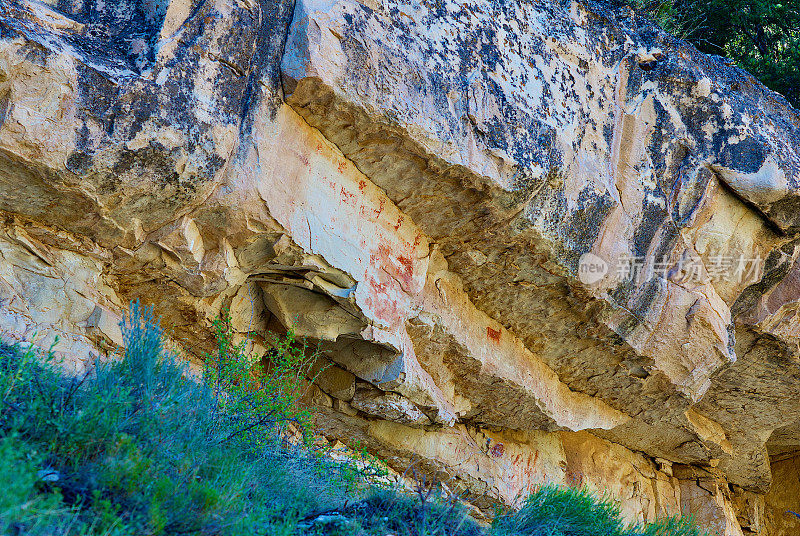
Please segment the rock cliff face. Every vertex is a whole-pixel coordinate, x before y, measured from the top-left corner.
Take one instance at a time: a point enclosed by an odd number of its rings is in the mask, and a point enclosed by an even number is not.
[[[197,356],[209,348],[207,324],[224,308],[230,308],[235,329],[263,353],[267,332],[291,329],[318,343],[331,363],[309,393],[320,429],[332,440],[360,441],[402,472],[413,460],[482,507],[516,501],[535,485],[549,481],[606,491],[620,501],[627,518],[642,520],[684,512],[725,536],[797,534],[800,523],[785,511],[800,508],[800,318],[800,115],[782,99],[721,58],[707,57],[625,10],[567,1],[512,2],[436,0],[114,0],[109,2],[0,0],[0,324],[3,336],[47,343],[58,334],[57,350],[78,367],[122,344],[117,319],[128,299],[153,303],[176,342]]]

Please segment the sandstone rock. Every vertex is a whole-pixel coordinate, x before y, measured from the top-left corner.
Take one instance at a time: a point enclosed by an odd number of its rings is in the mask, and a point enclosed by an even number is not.
[[[781,513],[800,492],[792,471],[800,443],[799,212],[800,116],[785,101],[733,66],[699,52],[626,11],[580,2],[439,2],[436,6],[402,0],[112,1],[103,4],[7,0],[0,15],[0,328],[3,336],[46,345],[59,335],[58,352],[80,370],[121,343],[116,322],[130,298],[154,305],[172,339],[195,357],[214,347],[208,324],[227,307],[239,340],[251,339],[262,354],[271,335],[293,328],[335,364],[307,392],[321,431],[348,444],[359,441],[401,473],[413,462],[487,510],[499,502],[510,504],[543,481],[586,486],[615,496],[630,521],[689,512],[722,534],[791,534],[795,521]]]
[[[477,306],[501,321],[548,362],[572,389],[591,393],[638,419],[619,423],[603,435],[645,452],[668,452],[678,461],[700,461],[730,451],[721,461],[738,484],[764,489],[770,480],[763,446],[757,433],[721,407],[721,399],[737,391],[729,384],[711,382],[716,374],[740,376],[747,367],[736,364],[738,340],[757,338],[762,328],[732,316],[750,309],[743,297],[755,291],[756,278],[721,277],[716,259],[796,257],[791,238],[798,171],[796,112],[755,85],[745,94],[727,89],[742,76],[730,67],[713,63],[651,27],[609,25],[608,15],[579,5],[536,8],[514,4],[473,9],[452,20],[401,2],[385,2],[382,9],[369,10],[352,1],[306,1],[298,5],[282,66],[288,102],[381,186],[440,248]],[[624,277],[613,267],[598,284],[578,290],[570,282],[580,271],[579,257],[587,251],[608,262],[638,255],[660,264]],[[635,54],[657,48],[667,51],[657,70],[639,70]],[[482,33],[505,36],[476,49],[467,38]],[[478,250],[493,261],[478,265],[458,252]],[[350,66],[364,63],[388,66],[380,75]],[[687,419],[685,411],[695,403],[707,421]],[[576,316],[577,302],[592,304],[587,316]],[[762,105],[771,118],[761,126],[749,118],[761,116]],[[681,269],[689,263],[699,272],[687,281]],[[708,426],[727,429],[731,438],[708,433]],[[632,362],[634,374],[617,372],[620,363]],[[772,413],[772,406],[756,404],[759,415]],[[772,382],[763,374],[750,380],[754,385]],[[796,421],[796,410],[784,407],[781,414]],[[616,334],[625,342],[616,348],[607,346]],[[514,31],[503,28],[498,20],[514,21]],[[675,426],[651,428],[654,422],[672,422]],[[394,8],[410,16],[396,18]],[[769,134],[779,124],[781,136]]]
[[[356,377],[351,373],[323,359],[317,359],[312,366],[309,374],[314,381],[322,390],[335,398],[345,401],[351,401],[356,392]]]
[[[698,523],[711,531],[724,536],[742,536],[743,533],[731,504],[729,494],[716,482],[708,482],[704,485],[687,480],[682,480],[681,489],[682,511],[693,512]]]
[[[412,403],[404,397],[395,393],[381,391],[361,384],[356,390],[350,403],[352,407],[365,413],[374,416],[390,421],[410,426],[419,427],[431,424],[430,419]]]
[[[792,484],[800,479],[800,459],[796,456],[787,458],[779,458],[771,463],[774,481],[773,487],[764,498],[764,510],[763,533],[772,536],[786,536],[798,533],[800,529],[800,519],[791,512],[798,512],[797,501],[797,495]]]

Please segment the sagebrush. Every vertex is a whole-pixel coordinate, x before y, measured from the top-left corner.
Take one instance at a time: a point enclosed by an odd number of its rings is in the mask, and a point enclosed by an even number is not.
[[[700,534],[691,523],[677,518],[644,527],[625,527],[615,506],[586,492],[545,486],[533,494],[521,510],[500,514],[490,528],[478,525],[459,501],[440,494],[436,481],[417,484],[416,493],[374,482],[376,476],[386,475],[381,465],[365,451],[352,462],[335,462],[311,440],[312,417],[297,402],[308,385],[314,351],[292,334],[274,340],[266,360],[248,353],[247,340],[235,343],[225,315],[216,322],[217,351],[207,357],[202,378],[196,378],[164,348],[162,332],[150,309],[132,303],[123,326],[125,350],[120,359],[101,363],[79,377],[62,376],[51,354],[0,343],[0,508],[0,535],[282,535],[297,534],[426,536],[526,535],[569,536],[694,536]],[[301,431],[301,442],[291,443],[284,440],[289,423]]]

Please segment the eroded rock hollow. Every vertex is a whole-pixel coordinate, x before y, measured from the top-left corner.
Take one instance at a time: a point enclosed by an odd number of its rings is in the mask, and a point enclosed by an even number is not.
[[[784,99],[723,59],[704,55],[628,11],[572,1],[236,0],[115,0],[107,2],[0,0],[0,324],[3,336],[46,344],[58,334],[57,351],[79,367],[121,345],[118,317],[131,298],[153,305],[175,341],[197,356],[210,347],[208,324],[224,307],[231,310],[234,328],[263,352],[267,333],[290,329],[320,345],[330,363],[309,396],[321,431],[332,440],[359,441],[400,472],[414,460],[484,509],[517,500],[543,481],[589,487],[617,498],[630,521],[691,512],[704,526],[725,536],[798,534],[800,523],[785,511],[800,508],[800,265],[800,116]]]

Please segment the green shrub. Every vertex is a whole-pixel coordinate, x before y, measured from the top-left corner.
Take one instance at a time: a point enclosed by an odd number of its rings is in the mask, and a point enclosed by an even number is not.
[[[279,341],[274,361],[278,364],[256,384],[250,373],[251,365],[238,349],[219,356],[220,383],[197,383],[163,346],[161,330],[149,311],[134,302],[123,326],[126,351],[119,361],[98,365],[93,377],[63,378],[32,352],[3,345],[0,362],[2,464],[16,464],[16,454],[42,452],[40,458],[30,457],[14,477],[20,489],[8,497],[11,505],[0,514],[4,522],[20,524],[19,531],[34,533],[35,523],[13,513],[12,506],[25,504],[28,494],[41,503],[41,507],[74,513],[78,520],[67,533],[203,534],[286,533],[303,516],[345,502],[336,479],[345,469],[299,448],[282,448],[272,429],[286,420],[305,425],[304,415],[295,405],[300,384],[294,366],[301,372],[305,358],[291,337]],[[50,466],[59,479],[42,487],[34,468]]]
[[[215,423],[224,429],[221,440],[228,441],[235,438],[248,443],[256,449],[265,447],[264,441],[271,437],[275,428],[294,423],[308,442],[312,434],[310,413],[298,406],[298,401],[303,394],[312,365],[317,355],[311,352],[306,342],[297,340],[291,329],[284,338],[272,338],[272,347],[268,353],[270,358],[266,375],[255,373],[257,357],[250,355],[247,349],[249,341],[245,339],[234,345],[233,338],[234,334],[227,311],[223,311],[222,315],[214,321],[214,327],[217,344],[217,352],[205,357],[204,381],[214,394],[213,412]]]
[[[203,382],[196,381],[162,344],[163,335],[150,310],[133,303],[123,325],[126,350],[119,360],[99,365],[91,374],[69,379],[55,371],[52,356],[0,343],[0,505],[0,534],[31,535],[277,535],[386,536],[475,536],[479,534],[570,536],[695,536],[699,533],[686,521],[670,520],[642,528],[624,529],[615,507],[584,492],[547,487],[532,495],[520,511],[499,517],[490,531],[476,524],[456,500],[443,500],[423,481],[415,493],[375,484],[373,479],[386,475],[384,466],[363,450],[352,463],[336,463],[308,441],[293,445],[283,441],[286,423],[295,423],[309,439],[310,418],[296,403],[305,386],[311,358],[307,346],[290,335],[274,342],[269,364],[259,376],[252,369],[263,366],[247,354],[245,344],[234,345],[226,318],[217,321],[218,351],[207,359]]]
[[[365,499],[350,506],[344,512],[349,519],[355,521],[346,527],[332,525],[319,532],[327,535],[350,534],[360,534],[379,535],[394,534],[398,536],[478,536],[487,532],[468,515],[465,508],[457,501],[443,501],[439,498],[422,499],[416,494],[399,493],[395,490],[385,489],[375,491]]]
[[[540,487],[529,496],[519,510],[498,516],[494,521],[492,527],[493,533],[499,536],[523,535],[530,536],[702,536],[706,534],[700,530],[688,518],[669,518],[645,525],[628,525],[622,521],[619,509],[614,503],[606,499],[598,498],[586,489],[580,490],[549,485]]]
[[[620,536],[625,528],[617,508],[612,502],[597,499],[587,491],[547,485],[541,487],[529,496],[520,510],[497,518],[492,528],[499,534],[524,534],[533,536]]]
[[[60,494],[56,491],[49,491],[42,485],[41,468],[46,466],[45,460],[34,447],[14,437],[7,436],[0,439],[0,512],[0,534],[12,534],[20,528],[25,526],[27,534],[55,534],[68,533],[73,528],[80,529],[77,512],[63,504]]]

